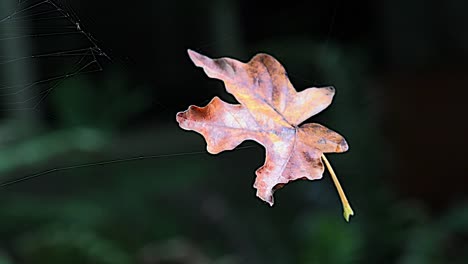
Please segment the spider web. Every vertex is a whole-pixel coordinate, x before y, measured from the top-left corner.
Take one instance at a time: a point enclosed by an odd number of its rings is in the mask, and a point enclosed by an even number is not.
[[[47,100],[48,96],[66,80],[82,74],[103,71],[99,58],[109,59],[97,44],[96,40],[82,28],[80,21],[69,4],[63,0],[21,0],[17,2],[5,0],[0,5],[0,72],[5,74],[1,76],[0,91],[0,112],[35,111]]]

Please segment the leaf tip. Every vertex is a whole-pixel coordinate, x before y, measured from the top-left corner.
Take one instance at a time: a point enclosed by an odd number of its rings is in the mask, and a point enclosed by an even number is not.
[[[257,182],[255,182],[253,187],[257,189],[257,197],[261,199],[261,200],[265,202],[271,207],[273,207],[274,203],[274,201],[273,192],[267,188],[262,188],[259,186],[258,186]]]
[[[180,124],[178,125],[182,126],[182,124],[186,119],[186,111],[181,111],[183,112],[178,112],[176,115],[176,121]]]
[[[195,64],[196,65],[198,66],[198,64],[197,64],[204,56],[201,54],[193,50],[189,49],[187,49],[187,52],[190,58]]]
[[[190,57],[194,54],[196,53],[196,52],[190,49],[187,49],[187,52]]]
[[[273,197],[272,197],[267,200],[265,201],[270,205],[268,206],[273,207],[274,203]]]
[[[349,150],[349,146],[346,140],[343,138],[341,142],[340,142],[337,150],[338,154],[340,152],[345,152]]]

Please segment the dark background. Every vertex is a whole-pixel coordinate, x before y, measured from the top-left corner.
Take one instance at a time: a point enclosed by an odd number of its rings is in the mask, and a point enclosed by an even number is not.
[[[468,78],[468,3],[462,0],[440,1],[324,1],[292,2],[214,0],[192,1],[22,1],[1,0],[0,13],[1,82],[0,159],[0,179],[4,182],[29,176],[33,178],[0,187],[0,263],[350,263],[467,263],[468,242],[467,165],[465,154],[467,129],[465,112]],[[254,172],[264,162],[264,148],[252,142],[243,143],[244,148],[212,156],[206,153],[202,136],[181,130],[175,121],[175,114],[191,105],[206,105],[214,95],[233,102],[220,81],[210,79],[189,60],[186,52],[189,48],[211,57],[230,57],[246,61],[259,52],[271,54],[284,65],[294,86],[299,90],[314,86],[334,85],[337,93],[331,106],[310,120],[322,123],[345,136],[350,146],[348,153],[329,156],[356,214],[348,224],[343,220],[340,202],[327,172],[321,181],[292,183],[275,193],[275,206],[271,208],[254,196]],[[76,52],[83,47],[87,52]]]

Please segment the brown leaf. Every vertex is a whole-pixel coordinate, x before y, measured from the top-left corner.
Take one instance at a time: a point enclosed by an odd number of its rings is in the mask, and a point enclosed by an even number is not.
[[[302,178],[311,180],[320,179],[324,170],[321,158],[322,153],[339,152],[347,151],[348,146],[344,138],[337,133],[317,123],[310,123],[298,126],[303,121],[325,109],[331,103],[334,93],[334,87],[310,88],[298,93],[289,81],[285,70],[279,62],[271,56],[266,54],[258,54],[246,64],[230,58],[211,59],[189,49],[188,54],[197,67],[202,67],[208,76],[224,81],[227,91],[233,95],[240,104],[229,104],[215,96],[205,107],[191,106],[186,111],[177,113],[177,120],[181,128],[195,131],[203,135],[207,143],[207,149],[209,153],[216,154],[225,150],[232,150],[245,140],[255,140],[266,148],[266,159],[264,165],[256,171],[257,177],[253,186],[257,189],[257,196],[273,206],[273,191],[291,181]]]

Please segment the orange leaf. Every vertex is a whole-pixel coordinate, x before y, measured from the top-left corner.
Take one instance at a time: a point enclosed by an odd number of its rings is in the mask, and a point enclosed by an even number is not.
[[[331,103],[334,93],[334,87],[310,88],[298,93],[289,81],[285,70],[279,62],[271,56],[266,54],[258,54],[246,64],[230,58],[212,59],[188,49],[189,56],[197,67],[202,67],[208,76],[224,81],[227,91],[233,95],[240,104],[229,104],[215,96],[205,107],[191,106],[186,111],[177,113],[177,120],[181,128],[195,131],[203,135],[207,143],[207,149],[209,153],[216,154],[225,150],[232,150],[245,140],[255,140],[266,148],[266,159],[264,165],[256,171],[257,177],[254,184],[259,198],[273,205],[273,191],[292,180],[303,179],[315,180],[321,178],[324,171],[324,166],[321,159],[323,153],[348,151],[348,146],[344,138],[337,133],[317,123],[310,123],[299,126],[302,122],[326,108]]]

